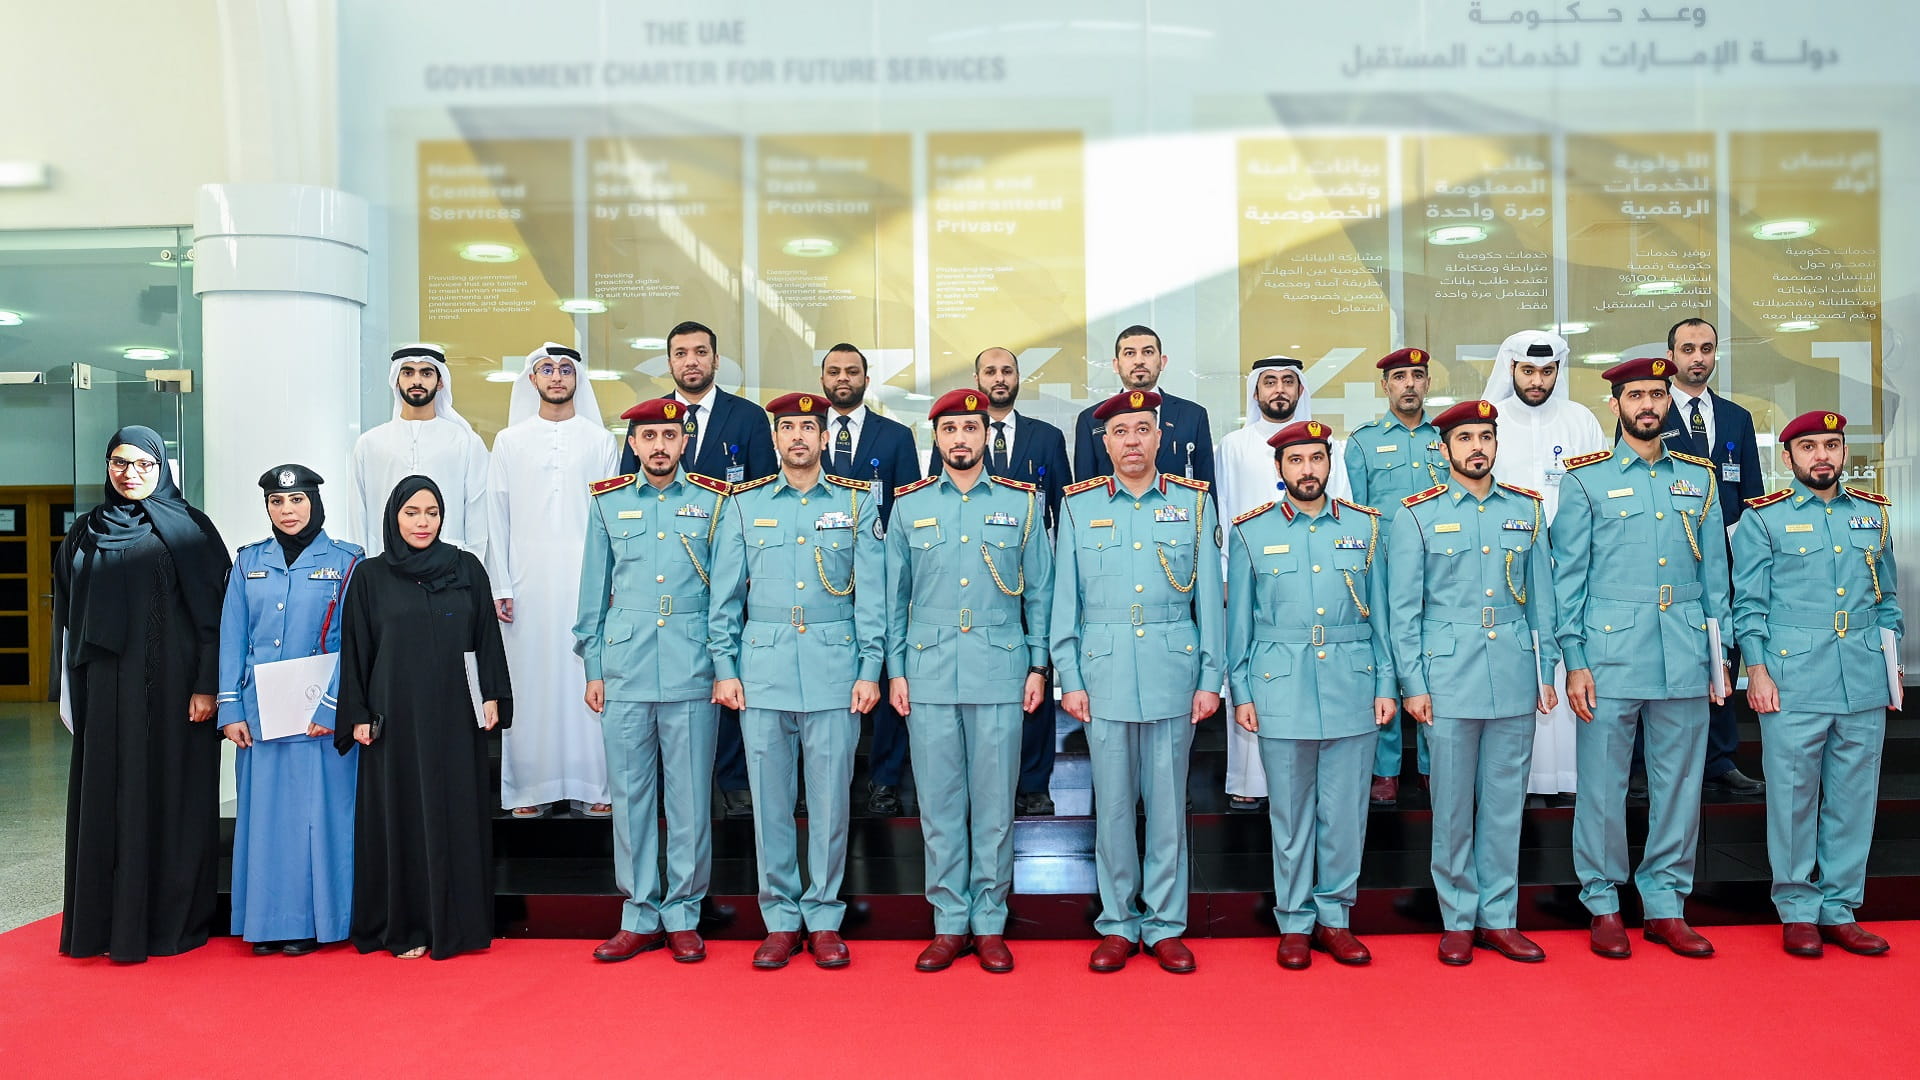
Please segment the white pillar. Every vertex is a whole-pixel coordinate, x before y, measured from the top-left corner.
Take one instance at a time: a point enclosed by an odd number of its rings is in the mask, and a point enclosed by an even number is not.
[[[304,464],[323,477],[329,533],[346,539],[350,449],[359,432],[360,326],[368,288],[368,209],[363,199],[331,188],[286,184],[203,185],[195,218],[194,292],[202,302],[203,335],[202,382],[205,447],[203,470],[205,508],[231,547],[266,537],[270,532],[257,479],[266,469],[286,461]]]

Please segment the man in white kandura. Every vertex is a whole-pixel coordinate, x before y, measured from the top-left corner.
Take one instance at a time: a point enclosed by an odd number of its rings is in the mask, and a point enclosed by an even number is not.
[[[1312,419],[1311,390],[1305,385],[1302,360],[1275,354],[1255,361],[1249,373],[1243,427],[1222,437],[1216,448],[1215,460],[1219,521],[1231,522],[1251,509],[1278,499],[1273,450],[1267,441],[1283,426]],[[1228,760],[1225,786],[1230,810],[1247,813],[1263,811],[1268,788],[1256,734],[1228,722]],[[1333,442],[1332,475],[1325,489],[1332,498],[1349,498],[1351,494],[1344,466],[1343,444]]]
[[[540,817],[549,805],[565,800],[590,817],[606,817],[611,810],[600,718],[585,705],[586,677],[583,663],[571,648],[592,483],[613,475],[620,443],[604,424],[584,360],[576,350],[550,342],[527,356],[522,376],[511,392],[507,426],[496,436],[488,480],[488,570],[508,661],[515,678],[516,724],[503,738],[500,803],[519,818]]]
[[[1497,406],[1501,443],[1495,470],[1498,480],[1541,493],[1543,517],[1550,526],[1556,512],[1566,460],[1608,447],[1593,410],[1570,399],[1566,369],[1569,347],[1565,339],[1548,331],[1526,330],[1511,335],[1498,349],[1483,398]],[[1533,756],[1527,794],[1549,798],[1576,791],[1575,718],[1565,692],[1565,666],[1556,670],[1554,688],[1559,703],[1547,715],[1535,715]]]
[[[487,446],[454,407],[451,374],[442,351],[435,345],[419,344],[403,346],[393,353],[388,380],[396,399],[391,421],[365,431],[355,443],[351,458],[350,530],[370,558],[383,552],[382,523],[387,500],[399,481],[414,474],[431,478],[444,496],[441,539],[485,559],[487,528],[485,497],[488,463]]]

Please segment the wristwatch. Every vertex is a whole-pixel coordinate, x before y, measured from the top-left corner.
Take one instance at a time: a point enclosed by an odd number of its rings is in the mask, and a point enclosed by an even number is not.
[[[1029,674],[1038,675],[1044,678],[1049,675],[1050,668],[1046,666],[1033,666],[1029,668]]]

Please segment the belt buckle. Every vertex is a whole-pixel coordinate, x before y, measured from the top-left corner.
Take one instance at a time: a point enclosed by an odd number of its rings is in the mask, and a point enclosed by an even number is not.
[[[1850,625],[1849,613],[1845,610],[1835,611],[1833,626],[1837,636],[1841,638],[1845,637]]]
[[[1493,606],[1486,606],[1481,609],[1481,626],[1484,628],[1491,628],[1495,626],[1495,614]]]
[[[959,628],[962,633],[969,632],[973,625],[972,620],[973,614],[970,608],[962,608],[959,612]]]
[[[804,609],[803,605],[794,605],[790,611],[790,625],[794,626],[800,634],[806,632]]]
[[[1144,610],[1142,604],[1136,603],[1130,606],[1129,613],[1130,624],[1137,627],[1144,625]]]
[[[662,616],[668,616],[673,614],[673,597],[670,595],[661,595],[659,601],[659,607],[658,614]]]
[[[1316,624],[1312,626],[1310,636],[1310,644],[1317,647],[1325,645],[1325,627],[1321,624]]]
[[[1659,609],[1663,612],[1669,608],[1673,602],[1674,588],[1671,584],[1664,584],[1659,587]]]

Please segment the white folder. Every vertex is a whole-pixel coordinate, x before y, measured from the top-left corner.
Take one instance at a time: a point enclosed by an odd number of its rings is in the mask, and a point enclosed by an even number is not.
[[[333,680],[339,661],[339,653],[324,653],[311,656],[260,664],[253,668],[261,738],[267,740],[306,735],[322,697]]]
[[[1726,656],[1721,637],[1718,619],[1710,618],[1706,622],[1707,627],[1710,664],[1710,694],[1725,698],[1731,691],[1727,675]]]
[[[1897,710],[1903,708],[1904,682],[1900,669],[1899,643],[1892,629],[1881,626],[1880,633],[1890,693],[1890,707]]]
[[[485,727],[485,716],[478,675],[477,654],[473,652],[465,652],[463,656],[467,685],[473,714],[478,727]]]

